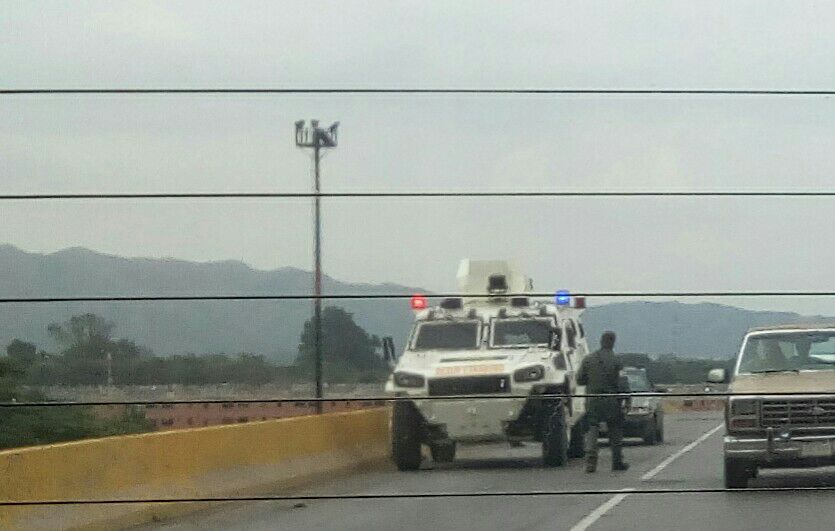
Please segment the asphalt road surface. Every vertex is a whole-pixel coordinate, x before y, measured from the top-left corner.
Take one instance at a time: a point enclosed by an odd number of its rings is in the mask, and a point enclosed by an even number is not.
[[[505,444],[459,448],[459,457],[452,464],[434,465],[429,460],[419,472],[403,473],[389,466],[312,487],[295,494],[470,492],[623,489],[623,494],[560,496],[517,496],[461,498],[333,500],[311,501],[301,504],[267,501],[218,507],[177,520],[155,524],[154,529],[184,530],[257,529],[373,530],[406,529],[548,530],[707,529],[832,529],[835,524],[835,492],[739,492],[668,494],[630,494],[627,489],[660,489],[723,488],[721,414],[697,412],[666,416],[666,443],[646,447],[635,442],[626,447],[625,456],[632,466],[628,472],[611,472],[609,451],[603,448],[597,474],[585,474],[582,460],[573,460],[564,468],[550,469],[542,467],[537,444],[514,449]],[[791,471],[765,471],[751,486],[835,486],[835,468]]]

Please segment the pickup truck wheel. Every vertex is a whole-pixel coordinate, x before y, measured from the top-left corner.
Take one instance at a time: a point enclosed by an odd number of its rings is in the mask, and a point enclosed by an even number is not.
[[[753,472],[753,468],[750,463],[743,460],[725,458],[724,465],[724,469],[725,487],[729,489],[745,489],[748,485],[748,481],[754,476]]]
[[[555,407],[553,412],[546,418],[543,433],[542,452],[545,465],[551,467],[556,467],[565,465],[568,459],[568,449],[569,443],[567,429],[565,408],[561,403]]]
[[[433,461],[440,463],[450,463],[454,461],[456,450],[456,443],[453,441],[440,441],[430,446],[430,449]]]
[[[421,416],[412,403],[403,401],[396,401],[393,408],[391,441],[392,449],[392,457],[399,471],[417,470],[421,462]]]

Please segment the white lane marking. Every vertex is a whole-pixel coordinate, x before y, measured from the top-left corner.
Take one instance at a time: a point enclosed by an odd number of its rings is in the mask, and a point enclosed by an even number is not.
[[[716,427],[706,432],[694,441],[668,457],[657,466],[640,477],[642,481],[647,481],[655,476],[681,456],[690,451],[715,433],[724,426],[724,422]]]
[[[629,494],[629,492],[635,490],[632,488],[624,489],[624,493],[615,495],[604,503],[598,507],[570,529],[572,531],[584,531],[592,525],[606,513],[623,501]]]
[[[628,497],[630,492],[636,490],[633,488],[623,489],[623,493],[617,494],[602,504],[572,527],[570,531],[584,531],[596,522],[609,511],[615,507]],[[698,438],[667,458],[654,468],[641,477],[641,481],[647,481],[659,473],[677,459],[697,446],[715,433],[724,426],[724,422],[712,429],[704,433]]]

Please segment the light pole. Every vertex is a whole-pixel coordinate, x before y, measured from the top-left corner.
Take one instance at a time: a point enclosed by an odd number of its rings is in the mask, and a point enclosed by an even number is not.
[[[327,148],[335,148],[337,144],[337,132],[338,122],[333,123],[328,129],[320,128],[318,120],[310,120],[310,126],[306,126],[304,120],[295,122],[295,139],[297,147],[313,149],[314,159],[314,316],[313,320],[315,360],[314,366],[315,388],[315,398],[323,398],[322,368],[323,364],[322,347],[321,302],[322,289],[321,272],[321,225],[320,202],[320,166],[321,150]],[[320,400],[317,404],[317,412],[322,413],[322,404]]]

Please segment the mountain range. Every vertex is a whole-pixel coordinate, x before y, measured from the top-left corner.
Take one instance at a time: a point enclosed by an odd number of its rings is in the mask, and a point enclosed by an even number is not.
[[[189,300],[185,301],[23,302],[0,304],[0,344],[5,345],[16,337],[34,343],[44,350],[54,351],[57,347],[47,335],[47,326],[76,314],[93,312],[117,324],[113,335],[150,347],[158,355],[185,353],[260,353],[281,363],[290,363],[294,359],[304,321],[310,317],[312,305],[309,300]],[[92,296],[297,295],[312,292],[312,273],[289,267],[267,271],[255,269],[239,261],[195,262],[172,259],[126,258],[104,254],[81,248],[71,248],[48,254],[27,252],[10,245],[0,245],[0,299]],[[758,311],[707,303],[653,302],[631,301],[589,307],[582,318],[591,339],[606,329],[618,332],[618,351],[659,355],[672,353],[682,357],[732,357],[745,330],[753,326],[804,321],[835,321],[821,316],[805,317],[795,313]],[[393,335],[398,346],[404,344],[413,316],[405,299],[336,299],[324,303],[341,306],[353,313],[357,323],[373,335]],[[342,282],[326,276],[322,285],[326,294],[410,294],[426,290],[389,283],[363,284]]]

